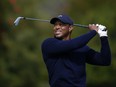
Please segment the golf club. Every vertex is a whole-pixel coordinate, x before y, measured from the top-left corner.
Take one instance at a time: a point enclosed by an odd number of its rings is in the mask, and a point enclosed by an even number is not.
[[[44,22],[50,22],[50,20],[46,20],[34,18],[22,17],[16,17],[18,18],[14,21],[14,25],[17,26],[18,26],[18,25],[20,21],[20,20],[24,19],[25,20],[34,20]],[[88,28],[88,26],[86,25],[76,24],[72,24],[75,26],[86,28]]]

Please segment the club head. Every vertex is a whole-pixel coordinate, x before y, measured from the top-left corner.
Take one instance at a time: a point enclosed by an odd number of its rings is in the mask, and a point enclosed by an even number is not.
[[[14,25],[17,26],[18,25],[20,20],[24,18],[25,17],[16,17],[18,18],[14,21]]]

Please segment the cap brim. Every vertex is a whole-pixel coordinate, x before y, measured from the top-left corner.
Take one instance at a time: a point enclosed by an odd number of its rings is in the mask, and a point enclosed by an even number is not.
[[[54,23],[59,20],[62,21],[58,18],[52,18],[50,21],[51,24],[56,24]]]

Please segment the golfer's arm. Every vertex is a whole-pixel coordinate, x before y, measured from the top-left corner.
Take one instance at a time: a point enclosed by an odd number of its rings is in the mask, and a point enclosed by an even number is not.
[[[51,54],[56,54],[68,52],[73,50],[76,49],[80,48],[88,43],[90,39],[91,40],[96,34],[96,31],[93,30],[83,35],[73,39],[64,41],[58,40],[54,38],[47,39],[42,45],[42,49],[44,53],[45,52]]]
[[[101,40],[101,51],[100,52],[96,52],[92,50],[91,49],[88,53],[88,57],[86,61],[91,64],[98,65],[110,65],[111,63],[111,53],[110,48],[107,37],[102,37],[100,38]]]

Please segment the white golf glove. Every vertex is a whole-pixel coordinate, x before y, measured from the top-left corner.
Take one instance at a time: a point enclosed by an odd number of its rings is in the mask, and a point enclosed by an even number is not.
[[[107,31],[106,27],[100,24],[96,24],[96,25],[98,28],[98,33],[100,37],[104,37],[102,36],[108,37],[107,32]]]

